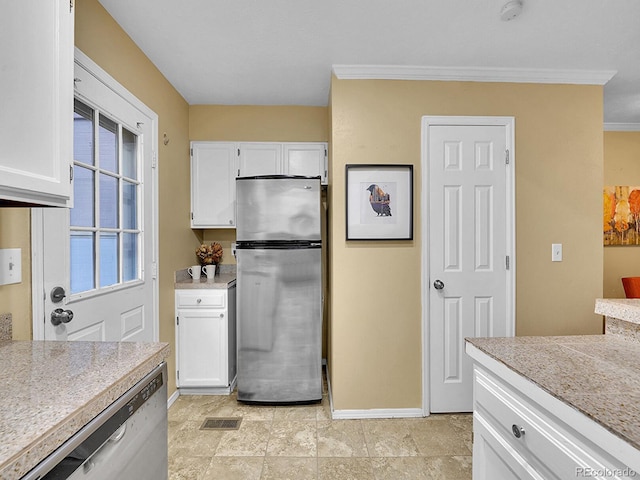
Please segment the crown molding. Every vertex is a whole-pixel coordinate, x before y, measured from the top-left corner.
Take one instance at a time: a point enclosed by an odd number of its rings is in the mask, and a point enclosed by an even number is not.
[[[422,66],[382,65],[332,65],[332,72],[339,79],[372,79],[395,80],[427,80],[450,81],[493,82],[524,83],[571,84],[592,85],[604,85],[618,72],[614,70],[585,70],[553,69],[510,68],[494,67],[444,67]]]
[[[608,122],[610,123],[604,123],[604,131],[627,131],[629,132],[640,131],[640,123],[614,123]]]

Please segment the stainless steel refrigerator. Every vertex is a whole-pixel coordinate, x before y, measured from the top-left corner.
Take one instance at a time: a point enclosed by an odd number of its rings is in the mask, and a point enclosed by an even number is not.
[[[238,367],[237,378],[238,400],[249,403],[309,403],[322,400],[321,347],[322,323],[322,292],[321,189],[319,177],[280,176],[238,177],[236,183],[236,224]]]

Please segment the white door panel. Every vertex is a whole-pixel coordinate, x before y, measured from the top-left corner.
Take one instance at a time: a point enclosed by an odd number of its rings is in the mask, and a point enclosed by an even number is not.
[[[126,341],[158,341],[156,268],[157,244],[157,185],[153,151],[157,137],[157,116],[81,54],[81,61],[76,60],[75,77],[81,79],[76,88],[76,136],[74,147],[75,209],[44,209],[35,214],[36,235],[42,233],[42,287],[45,299],[34,285],[34,313],[37,309],[43,325],[34,328],[34,337],[49,340]],[[50,293],[58,285],[65,290],[65,298],[55,300]],[[57,326],[51,320],[56,308],[63,313],[57,315]]]
[[[464,353],[464,338],[478,336],[511,336],[513,319],[510,311],[510,273],[507,269],[506,258],[510,250],[509,192],[510,188],[505,156],[509,136],[505,125],[441,125],[433,124],[426,127],[428,167],[428,281],[425,294],[428,298],[428,338],[429,408],[431,412],[472,411],[472,364]]]

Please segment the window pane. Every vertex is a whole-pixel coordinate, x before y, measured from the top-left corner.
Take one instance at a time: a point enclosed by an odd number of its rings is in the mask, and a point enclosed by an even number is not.
[[[100,287],[105,287],[118,283],[118,233],[100,233]]]
[[[123,145],[122,154],[123,176],[136,180],[137,180],[137,135],[124,128],[122,130],[122,141]]]
[[[100,228],[118,228],[118,183],[117,179],[105,174],[100,174]]]
[[[99,127],[99,154],[100,168],[108,171],[118,173],[118,161],[117,153],[118,149],[117,136],[117,124],[111,120],[101,115],[100,114]]]
[[[95,278],[94,253],[94,234],[90,232],[70,232],[70,276],[71,294],[92,290],[95,286],[94,280]]]
[[[74,206],[70,211],[70,222],[72,226],[83,226],[90,227],[94,226],[94,172],[86,168],[74,165]]]
[[[94,114],[91,108],[76,100],[74,104],[74,161],[81,162],[90,165],[94,165],[93,119]]]
[[[127,229],[137,229],[137,185],[131,183],[123,180],[123,223],[122,228]]]
[[[123,240],[123,281],[135,280],[139,278],[138,271],[138,240],[139,234],[129,233],[124,233]]]

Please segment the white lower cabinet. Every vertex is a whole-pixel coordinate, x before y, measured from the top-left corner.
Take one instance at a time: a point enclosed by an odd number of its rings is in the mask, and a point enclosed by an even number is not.
[[[571,422],[563,413],[569,406],[542,391],[539,387],[513,372],[502,371],[498,374],[477,364],[474,367],[474,411],[473,476],[474,480],[552,479],[563,480],[574,478],[624,478],[624,472],[630,472],[629,467],[617,457],[611,443],[605,440],[607,432],[589,418],[571,413]],[[535,393],[537,398],[543,398],[547,404],[543,405],[531,399],[530,393]],[[594,437],[601,430],[601,435]]]
[[[235,284],[227,289],[179,289],[175,291],[176,305],[176,375],[177,384],[181,394],[229,394],[235,386],[236,369],[236,329],[235,306]]]

